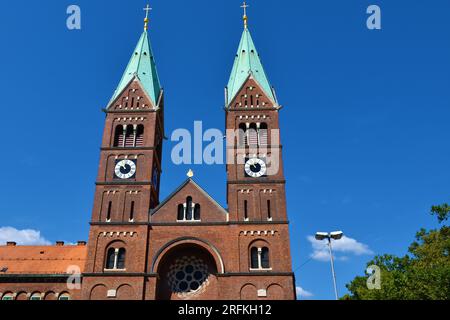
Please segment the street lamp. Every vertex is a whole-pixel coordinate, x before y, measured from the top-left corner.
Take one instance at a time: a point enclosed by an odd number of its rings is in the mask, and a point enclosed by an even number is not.
[[[331,239],[336,240],[340,240],[343,236],[343,232],[341,231],[335,231],[330,233],[324,232],[317,232],[315,236],[316,240],[323,240],[327,239],[328,241],[329,253],[330,255],[331,267],[333,279],[334,288],[336,300],[338,300],[338,293],[337,288],[335,271],[334,266],[334,262],[332,250]]]

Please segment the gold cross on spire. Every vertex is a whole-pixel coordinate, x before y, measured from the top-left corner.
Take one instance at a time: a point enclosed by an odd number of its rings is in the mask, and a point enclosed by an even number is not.
[[[242,6],[240,7],[243,8],[244,12],[243,18],[244,24],[245,29],[247,29],[248,25],[247,8],[250,6],[248,5],[247,5],[246,1],[244,1]]]
[[[142,9],[146,12],[146,15],[144,21],[144,30],[146,31],[148,30],[149,16],[148,18],[149,14],[149,13],[152,9],[148,3],[146,7],[147,8]]]

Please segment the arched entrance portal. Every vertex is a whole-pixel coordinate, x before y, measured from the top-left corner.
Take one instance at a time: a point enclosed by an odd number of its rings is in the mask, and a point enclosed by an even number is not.
[[[217,279],[216,275],[218,270],[215,259],[205,247],[195,243],[182,243],[171,247],[161,253],[162,255],[157,263],[156,269],[159,276],[156,289],[156,299],[163,300],[208,300],[217,299]]]

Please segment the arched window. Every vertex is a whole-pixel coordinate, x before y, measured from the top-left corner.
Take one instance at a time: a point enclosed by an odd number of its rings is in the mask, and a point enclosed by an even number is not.
[[[180,221],[184,220],[184,210],[185,212],[183,204],[179,204],[178,207],[178,209],[177,220]]]
[[[246,200],[244,200],[244,218],[247,222],[249,220],[248,215],[248,201]]]
[[[107,252],[106,265],[106,269],[110,270],[114,269],[115,265],[116,252],[115,248],[109,248]]]
[[[192,197],[188,197],[186,201],[186,220],[192,220],[193,218],[193,214],[192,201]]]
[[[119,126],[116,126],[114,137],[114,147],[123,147],[124,145],[124,130],[122,125],[117,125]]]
[[[249,127],[248,134],[248,142],[249,146],[256,147],[258,144],[258,139],[257,126],[255,123],[251,123]]]
[[[250,250],[250,269],[253,270],[268,270],[270,269],[270,265],[269,250],[267,247],[252,247]]]
[[[118,248],[110,247],[107,252],[105,269],[108,270],[125,270],[125,266],[126,250],[123,248]]]
[[[269,257],[269,249],[267,247],[263,247],[261,250],[261,268],[264,269],[268,269],[270,268]]]
[[[109,201],[108,204],[107,211],[106,220],[107,222],[111,221],[112,204],[112,201]]]
[[[30,298],[30,300],[42,300],[42,294],[40,292],[36,292],[32,294]]]
[[[194,209],[194,220],[198,220],[196,221],[200,220],[200,204],[195,204]]]
[[[245,146],[247,141],[246,136],[246,125],[245,123],[241,123],[239,126],[238,137],[238,145],[239,147],[243,147]]]
[[[124,248],[120,248],[118,251],[117,256],[117,260],[116,269],[124,270],[125,268],[125,264],[126,250]]]
[[[271,207],[271,201],[269,200],[267,200],[267,212],[268,220],[272,220]]]
[[[125,147],[130,148],[130,147],[134,147],[135,141],[134,129],[132,125],[128,125],[126,128],[125,143]]]
[[[14,296],[13,293],[9,292],[5,293],[4,293],[2,297],[2,300],[14,300]]]
[[[144,142],[144,127],[143,125],[139,125],[137,126],[136,137],[136,147],[139,147],[143,146]]]
[[[267,146],[268,144],[268,127],[266,123],[261,123],[258,133],[259,135],[259,145],[262,146]]]
[[[258,248],[254,247],[252,247],[251,250],[251,268],[254,269],[258,269],[259,267],[259,259]]]
[[[134,217],[135,205],[135,201],[132,201],[130,205],[130,214],[129,221],[132,222],[134,221]]]
[[[182,222],[187,221],[187,222],[191,221],[192,222],[201,220],[200,204],[193,203],[192,196],[191,198],[190,196],[186,198],[186,202],[183,204],[179,204],[177,208],[177,221]]]
[[[65,301],[70,300],[70,294],[65,292],[66,293],[61,293],[58,298],[58,300]]]
[[[152,184],[155,190],[159,190],[159,171],[157,165],[155,165],[153,169],[152,178]]]

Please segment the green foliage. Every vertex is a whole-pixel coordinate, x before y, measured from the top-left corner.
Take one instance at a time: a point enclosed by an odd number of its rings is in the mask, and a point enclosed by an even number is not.
[[[440,229],[434,230],[429,230],[421,229],[416,235],[416,239],[410,246],[408,250],[408,254],[402,257],[398,257],[391,255],[376,256],[367,266],[376,265],[381,269],[381,290],[368,290],[367,283],[368,276],[358,276],[346,286],[350,293],[342,298],[349,300],[450,300],[450,227],[443,225]],[[433,214],[435,208],[441,208],[436,211],[443,214],[437,214],[439,222],[445,221],[448,217],[449,209],[447,205],[432,208]]]
[[[440,223],[441,223],[449,218],[450,212],[450,207],[448,204],[444,204],[440,206],[432,206],[431,213],[434,215],[436,215]]]

